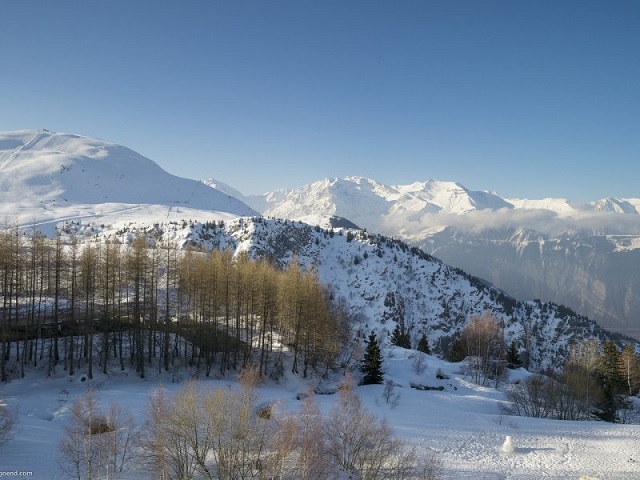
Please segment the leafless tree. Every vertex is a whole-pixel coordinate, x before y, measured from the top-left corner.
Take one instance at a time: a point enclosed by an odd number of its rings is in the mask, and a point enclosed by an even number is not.
[[[330,463],[328,453],[328,446],[324,434],[324,421],[316,402],[312,391],[310,391],[307,397],[302,400],[302,409],[300,415],[297,416],[297,454],[293,463],[292,469],[295,476],[301,480],[319,480],[329,478],[330,468]]]
[[[418,478],[422,480],[436,480],[440,478],[444,466],[442,461],[435,452],[430,451],[418,459]]]
[[[391,379],[387,379],[385,382],[382,396],[386,403],[391,405],[392,408],[395,408],[399,404],[400,398],[400,394],[395,391],[396,384]]]
[[[61,455],[60,462],[63,469],[67,474],[80,480],[85,479],[89,480],[99,478],[110,480],[125,468],[135,441],[135,429],[132,415],[126,415],[116,404],[112,404],[110,410],[106,413],[100,409],[97,397],[93,390],[89,389],[85,394],[73,403],[70,411],[71,415],[70,422],[64,429],[63,437],[59,444],[59,448]]]
[[[425,371],[427,367],[427,363],[426,356],[423,352],[416,351],[413,358],[412,363],[412,369],[416,374],[421,375]]]
[[[506,364],[504,360],[505,352],[503,334],[500,321],[487,312],[481,316],[472,316],[461,334],[460,343],[467,357],[466,360],[468,371],[474,382],[483,385],[488,384],[491,380],[495,381],[496,387],[504,373]]]
[[[167,398],[165,390],[161,388],[150,399],[146,420],[141,432],[141,459],[143,464],[161,480],[182,479],[191,478],[195,472],[196,465],[189,447],[188,440],[181,430],[185,427],[174,418],[175,403],[172,398]]]
[[[511,404],[511,412],[518,415],[540,418],[549,418],[563,420],[583,420],[589,418],[592,404],[583,394],[584,381],[589,381],[588,377],[581,376],[580,381],[573,371],[567,371],[560,379],[556,379],[542,375],[534,375],[517,385],[512,386],[507,392],[507,397]]]
[[[204,478],[245,479],[258,477],[268,464],[270,457],[269,441],[274,438],[274,423],[268,412],[257,413],[255,387],[259,379],[258,369],[249,368],[240,376],[240,389],[217,389],[200,392],[197,382],[191,382],[170,399],[161,390],[151,399],[146,423],[143,430],[142,455],[146,465],[162,479],[189,479],[196,474]]]
[[[406,447],[403,442],[393,437],[391,429],[385,421],[378,422],[375,416],[365,410],[358,395],[354,391],[353,384],[349,382],[340,389],[338,400],[325,421],[325,431],[328,447],[328,451],[338,471],[357,474],[362,478],[373,480],[383,478],[409,478],[413,471],[415,456],[415,451]]]

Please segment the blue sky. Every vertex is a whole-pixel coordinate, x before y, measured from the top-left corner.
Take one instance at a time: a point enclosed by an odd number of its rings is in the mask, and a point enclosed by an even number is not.
[[[493,190],[504,196],[534,198],[556,196],[589,201],[607,196],[640,197],[640,1],[429,1],[265,1],[3,0],[0,10],[0,130],[41,128],[96,137],[123,144],[154,160],[172,174],[197,179],[214,177],[248,194],[295,187],[330,176],[363,175],[389,185],[434,179],[457,181],[471,189]]]

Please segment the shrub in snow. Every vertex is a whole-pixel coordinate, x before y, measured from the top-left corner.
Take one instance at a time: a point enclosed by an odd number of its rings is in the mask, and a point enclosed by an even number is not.
[[[426,356],[421,352],[416,352],[412,364],[412,369],[416,374],[420,375],[426,370],[427,366]]]
[[[511,403],[511,414],[539,418],[549,418],[561,420],[583,420],[589,418],[591,410],[591,402],[589,396],[581,394],[575,385],[564,383],[542,375],[534,375],[517,385],[513,385],[507,392],[507,398]]]
[[[74,402],[70,410],[70,422],[63,430],[63,435],[59,445],[59,450],[61,455],[60,462],[63,469],[70,477],[80,480],[86,478],[101,478],[110,479],[124,470],[135,442],[134,422],[132,415],[125,415],[116,403],[112,404],[108,412],[101,411],[97,396],[93,390],[89,389],[86,394]]]
[[[395,383],[389,379],[385,381],[384,391],[382,395],[386,402],[387,403],[391,403],[392,407],[396,407],[399,402],[400,398],[400,394],[395,394]]]
[[[375,416],[365,410],[352,385],[348,385],[339,391],[339,396],[325,423],[325,435],[329,455],[338,471],[334,478],[339,478],[340,472],[355,474],[364,479],[387,478],[410,478],[410,474],[415,467],[416,457],[415,449],[407,447],[404,442],[394,437],[390,426],[386,421],[378,422]]]
[[[443,469],[443,463],[441,459],[437,457],[437,455],[435,452],[431,451],[419,460],[420,467],[418,468],[419,478],[426,480],[435,480],[439,479]]]

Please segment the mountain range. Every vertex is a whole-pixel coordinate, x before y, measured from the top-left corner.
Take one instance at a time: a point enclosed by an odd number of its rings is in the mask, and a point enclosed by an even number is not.
[[[543,368],[561,364],[572,343],[589,338],[616,338],[583,313],[535,296],[518,300],[505,288],[501,289],[456,267],[450,266],[418,247],[418,243],[433,247],[433,233],[444,235],[451,227],[433,224],[426,234],[418,230],[419,221],[444,217],[469,219],[475,216],[528,209],[488,192],[469,192],[458,184],[434,181],[402,187],[390,187],[359,177],[318,182],[299,192],[276,192],[259,197],[247,197],[219,182],[203,183],[170,175],[150,160],[126,148],[98,140],[40,130],[0,133],[0,191],[1,207],[9,225],[33,226],[49,235],[72,236],[86,242],[115,238],[126,243],[137,235],[205,248],[228,248],[283,265],[296,258],[302,265],[316,269],[335,301],[343,303],[361,332],[375,328],[385,339],[398,322],[410,331],[414,341],[423,333],[427,335],[436,353],[445,353],[470,316],[489,312],[503,321],[505,339],[516,343],[527,356],[531,368]],[[401,220],[407,221],[405,235],[415,230],[413,240],[400,240],[401,233],[384,234]],[[636,217],[627,213],[601,212],[596,204],[582,209],[598,214]],[[637,200],[617,200],[610,203],[636,209]],[[335,223],[349,220],[362,228],[333,228]],[[576,207],[565,201],[548,201],[559,209]],[[383,205],[388,213],[380,215]]]
[[[303,221],[312,225],[329,226],[332,218],[342,217],[365,229],[402,239],[445,261],[494,284],[520,299],[536,298],[566,305],[597,320],[611,329],[631,334],[640,334],[640,199],[610,197],[586,203],[574,202],[560,197],[535,200],[506,198],[494,192],[469,190],[458,183],[433,180],[405,185],[388,186],[364,177],[322,179],[295,190],[282,190],[259,196],[242,196],[238,191],[212,179],[204,181],[238,197],[265,216]]]

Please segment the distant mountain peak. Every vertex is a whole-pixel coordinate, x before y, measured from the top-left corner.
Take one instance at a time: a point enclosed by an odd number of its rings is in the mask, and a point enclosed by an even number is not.
[[[627,200],[615,197],[608,197],[597,201],[593,203],[594,208],[599,211],[620,213],[627,214],[638,214],[639,212],[637,208],[631,203]]]
[[[111,203],[126,204],[146,204],[163,205],[171,207],[180,206],[201,210],[226,212],[238,215],[252,215],[257,213],[239,200],[229,195],[208,187],[197,181],[171,175],[154,162],[126,147],[93,138],[78,135],[52,132],[44,129],[0,132],[0,215],[14,216],[30,208],[28,215],[40,218],[44,215],[55,216],[51,209],[65,208],[67,217],[74,215],[69,205],[90,205]]]
[[[332,216],[342,217],[371,230],[386,232],[384,225],[402,218],[411,223],[427,215],[442,214],[464,214],[475,210],[513,208],[513,206],[496,194],[489,192],[473,192],[457,182],[442,181],[431,179],[406,185],[395,185],[389,186],[367,177],[358,176],[328,178],[309,183],[296,190],[272,192],[261,197],[240,197],[247,203],[267,216],[305,221],[320,224],[329,224],[328,219]]]

